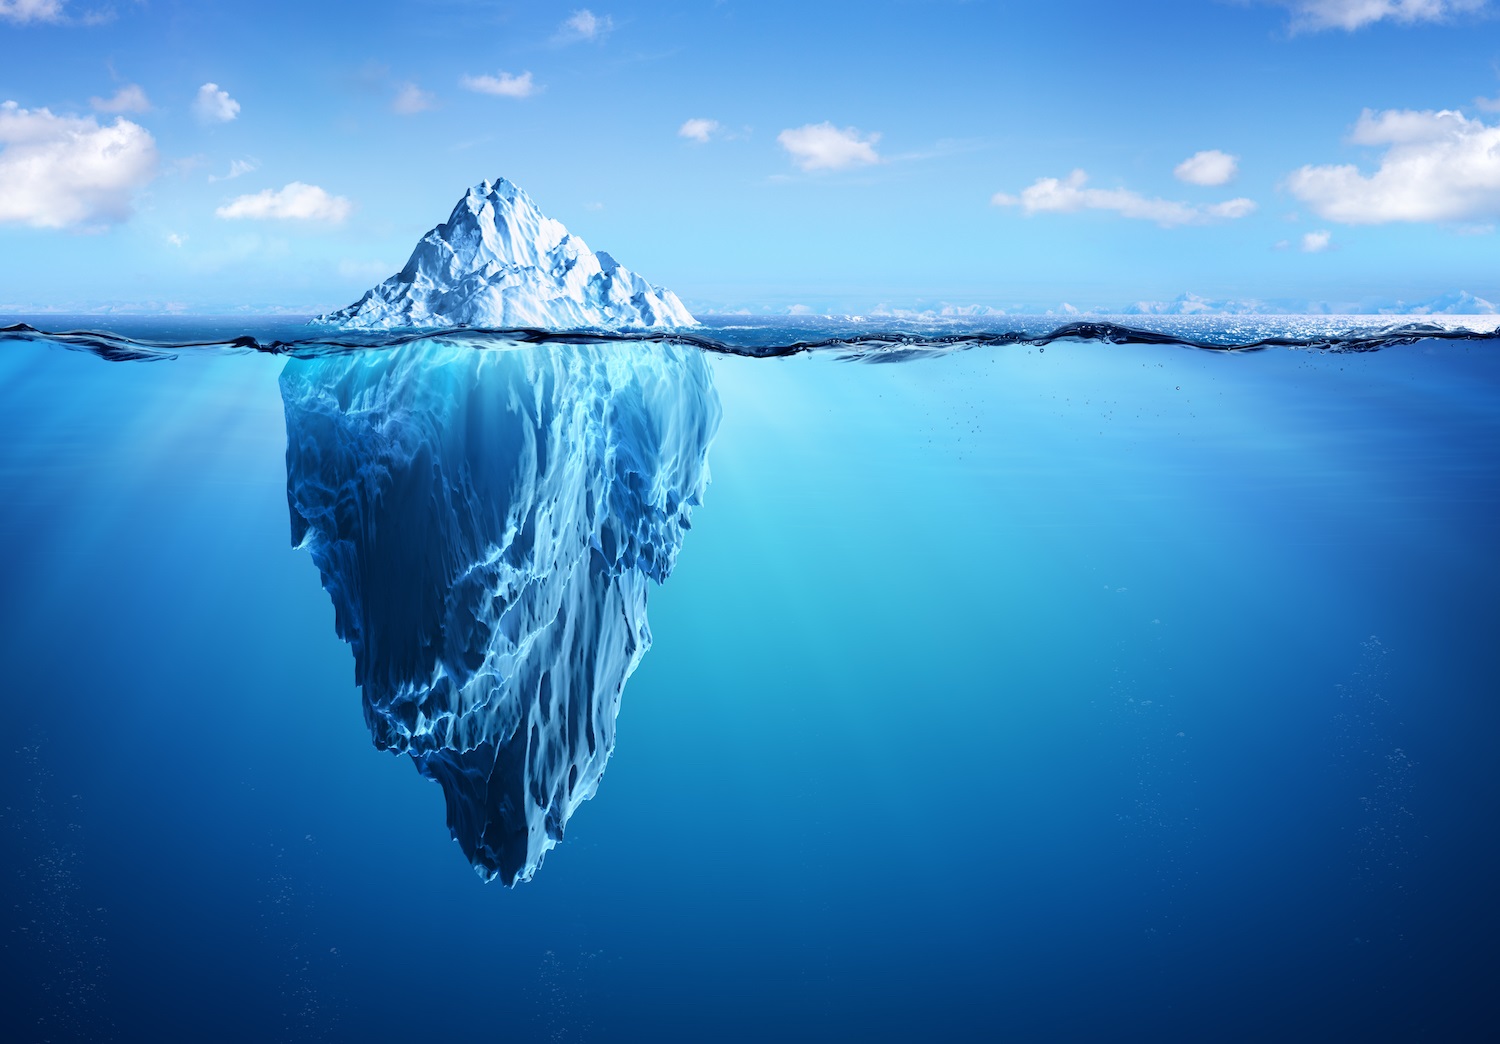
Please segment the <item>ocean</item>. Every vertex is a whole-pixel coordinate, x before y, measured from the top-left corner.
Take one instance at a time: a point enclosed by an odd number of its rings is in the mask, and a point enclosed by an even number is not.
[[[0,331],[0,606],[8,753],[0,767],[6,1039],[56,1041],[1468,1040],[1495,1034],[1500,704],[1500,359],[1493,320],[1213,317],[951,321],[717,318],[697,337],[626,339],[459,332],[416,337],[312,338],[300,320],[38,316]]]

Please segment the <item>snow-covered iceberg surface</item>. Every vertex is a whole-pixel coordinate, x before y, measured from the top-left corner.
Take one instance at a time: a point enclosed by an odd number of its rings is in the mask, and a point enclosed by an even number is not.
[[[673,292],[654,286],[603,252],[596,254],[559,222],[543,215],[526,193],[504,178],[472,187],[457,204],[447,222],[432,229],[421,239],[404,268],[347,307],[312,320],[352,329],[377,329],[469,326],[502,329],[535,328],[554,330],[605,329],[660,329],[694,325],[696,321]]]
[[[443,786],[451,832],[480,875],[510,884],[530,877],[577,807],[594,793],[614,744],[614,725],[624,684],[649,646],[647,583],[667,578],[707,481],[706,452],[721,415],[708,364],[699,350],[652,343],[476,349],[453,336],[389,350],[289,360],[280,380],[288,435],[288,490],[293,542],[310,550],[334,603],[337,631],[352,647],[367,722],[377,747],[409,754],[421,772]]]

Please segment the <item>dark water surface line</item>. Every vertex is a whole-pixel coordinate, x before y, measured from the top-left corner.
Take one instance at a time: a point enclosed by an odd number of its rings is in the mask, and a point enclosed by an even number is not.
[[[0,328],[0,339],[52,345],[89,353],[111,362],[169,361],[182,351],[215,351],[264,354],[309,359],[375,349],[391,349],[416,342],[461,339],[470,347],[499,349],[538,344],[594,345],[645,342],[690,346],[710,353],[755,358],[781,358],[816,352],[832,352],[849,361],[898,362],[987,347],[1025,346],[1044,347],[1062,341],[1131,345],[1172,346],[1217,352],[1243,352],[1280,348],[1341,352],[1366,352],[1428,340],[1459,341],[1500,341],[1500,329],[1487,331],[1412,322],[1302,336],[1278,335],[1237,340],[1213,341],[1104,321],[1081,321],[1064,324],[1042,334],[1017,330],[939,334],[876,332],[756,345],[679,332],[551,331],[532,328],[504,329],[466,328],[396,331],[262,340],[248,334],[222,339],[180,341],[130,338],[122,335],[87,330],[43,331],[22,322]]]

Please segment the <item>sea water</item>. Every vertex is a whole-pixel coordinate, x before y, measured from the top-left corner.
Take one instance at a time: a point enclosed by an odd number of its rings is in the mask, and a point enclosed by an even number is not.
[[[911,332],[849,346],[881,324],[720,322],[710,338],[746,352],[822,343],[784,358],[747,357],[687,344],[510,341],[308,346],[293,323],[46,319],[30,327],[110,332],[84,341],[11,333],[0,345],[0,622],[7,749],[0,780],[7,1040],[1055,1040],[1476,1039],[1494,1028],[1500,662],[1494,639],[1500,621],[1500,359],[1494,339],[1354,339],[1263,320],[1204,320],[1167,332],[1197,346],[1044,336],[1049,321],[1012,324],[1010,342]],[[491,770],[477,816],[547,838],[513,887],[483,882],[447,795],[411,767],[442,728],[380,729],[382,698],[423,693],[388,721],[438,723],[454,706],[444,678],[493,675],[477,724],[503,723],[502,697],[564,736],[518,664],[536,649],[562,664],[603,648],[602,633],[639,636],[589,667],[564,703],[612,722],[592,790],[543,763]],[[515,591],[564,591],[526,626],[494,623],[499,572],[469,601],[460,652],[396,657],[406,674],[357,672],[360,643],[459,633],[394,611],[408,602],[371,594],[361,630],[340,622],[340,577],[454,586],[500,553],[452,556],[475,533],[480,551],[513,547],[523,528],[388,492],[406,474],[527,516],[577,521],[552,528],[569,572],[512,555]],[[298,489],[325,492],[329,539],[365,556],[341,574],[297,528]],[[319,388],[352,388],[333,402],[317,468],[287,450]],[[480,467],[557,479],[481,488],[451,477]],[[602,630],[528,645],[605,604]],[[388,364],[359,352],[404,353],[402,379],[358,376]],[[1284,334],[1302,346],[1212,351]],[[594,490],[635,489],[636,501],[590,501]],[[566,475],[543,450],[577,456]]]

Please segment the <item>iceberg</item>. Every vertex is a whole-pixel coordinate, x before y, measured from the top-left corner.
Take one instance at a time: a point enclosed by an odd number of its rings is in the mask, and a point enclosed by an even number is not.
[[[504,178],[475,185],[458,202],[447,221],[428,232],[418,243],[405,267],[346,308],[316,317],[312,322],[354,329],[477,327],[496,329],[599,330],[657,330],[696,325],[696,321],[673,292],[652,285],[602,251],[597,254],[559,222],[543,215],[526,193]]]
[[[310,551],[334,606],[337,632],[352,648],[365,717],[377,748],[409,755],[420,772],[443,787],[450,831],[480,876],[510,884],[530,878],[579,805],[594,794],[614,745],[615,722],[625,684],[652,642],[646,614],[648,582],[667,579],[708,479],[706,453],[721,412],[705,355],[695,348],[648,342],[478,347],[450,335],[390,349],[289,360],[280,379],[287,431],[287,488],[293,543]]]

